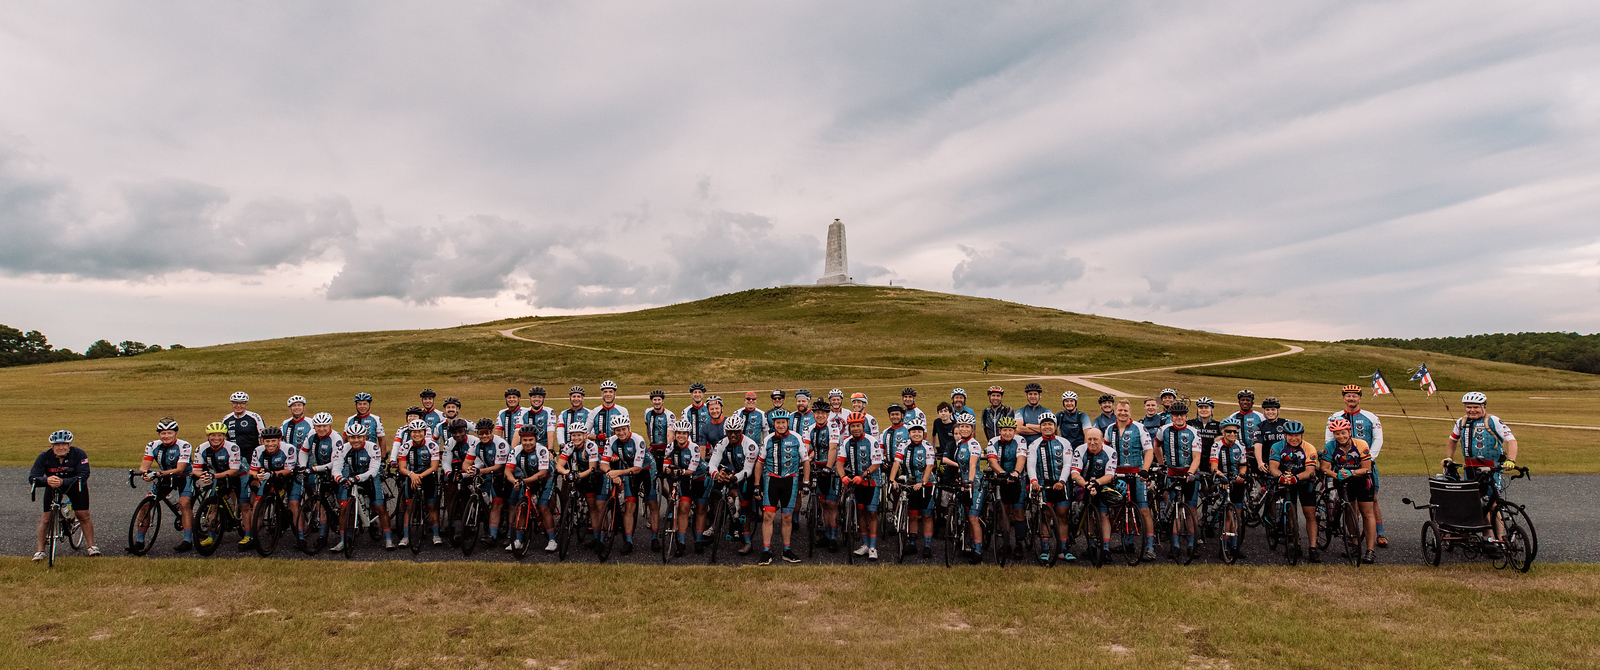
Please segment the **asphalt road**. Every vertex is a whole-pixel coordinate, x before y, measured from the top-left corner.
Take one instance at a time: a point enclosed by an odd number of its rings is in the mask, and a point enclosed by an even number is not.
[[[1540,545],[1537,563],[1600,560],[1600,535],[1592,530],[1600,524],[1600,498],[1593,493],[1600,484],[1600,475],[1555,475],[1515,481],[1508,496],[1526,506],[1537,530]],[[1401,504],[1401,497],[1427,500],[1427,486],[1425,477],[1383,477],[1380,494],[1391,549],[1378,551],[1378,563],[1418,564],[1420,529],[1428,514]],[[98,470],[91,480],[91,508],[98,530],[97,542],[106,555],[123,554],[130,515],[146,488],[129,489],[124,470]],[[0,555],[31,555],[42,503],[30,502],[25,468],[0,468]],[[355,559],[433,561],[446,560],[511,561],[511,554],[499,548],[480,547],[468,560],[456,549],[428,546],[415,557],[407,550],[389,552],[364,541],[356,549]],[[1246,564],[1282,564],[1282,556],[1268,550],[1259,529],[1247,533]],[[612,561],[635,563],[659,563],[659,555],[648,552],[648,532],[641,532],[640,550],[631,556],[613,556]],[[178,557],[171,549],[182,537],[167,526],[149,557]],[[304,560],[346,560],[325,552],[310,558],[295,550],[291,539],[285,539],[274,557]],[[845,553],[831,554],[820,550],[814,558],[807,558],[797,532],[795,544],[805,563],[845,563]],[[258,557],[254,551],[239,553],[232,545],[238,537],[230,535],[226,544],[212,558],[249,560]],[[556,557],[543,554],[541,542],[523,562],[554,562]],[[594,562],[595,554],[580,548],[568,556],[569,561]],[[756,555],[742,557],[729,554],[718,563],[749,564],[756,561]],[[673,563],[703,564],[705,557],[689,554]],[[1215,551],[1204,551],[1201,562],[1216,562]],[[937,541],[934,561],[941,561]],[[913,557],[907,563],[924,563],[923,559]]]

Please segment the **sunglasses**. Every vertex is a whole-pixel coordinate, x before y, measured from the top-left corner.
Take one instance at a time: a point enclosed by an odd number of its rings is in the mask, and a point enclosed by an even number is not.
[[[1237,433],[1240,432],[1236,429],[1226,429],[1221,432],[1228,433]]]

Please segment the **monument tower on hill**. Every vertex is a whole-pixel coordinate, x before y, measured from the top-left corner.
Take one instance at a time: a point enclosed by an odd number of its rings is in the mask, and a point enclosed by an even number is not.
[[[845,228],[840,219],[836,219],[828,227],[827,249],[825,260],[825,275],[817,280],[817,285],[854,285],[853,279],[848,274]]]

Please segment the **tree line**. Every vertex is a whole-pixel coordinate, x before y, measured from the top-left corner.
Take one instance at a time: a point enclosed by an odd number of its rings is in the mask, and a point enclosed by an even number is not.
[[[118,344],[102,339],[93,343],[81,354],[70,349],[53,347],[46,336],[38,330],[23,331],[0,323],[0,367],[80,360],[135,356],[164,350],[161,345],[148,345],[141,342],[126,340]],[[184,345],[172,344],[169,349],[183,349]]]
[[[1583,335],[1565,332],[1523,332],[1511,334],[1503,333],[1452,337],[1403,339],[1395,338],[1375,338],[1342,340],[1346,343],[1428,351],[1478,359],[1544,367],[1600,375],[1600,334]]]

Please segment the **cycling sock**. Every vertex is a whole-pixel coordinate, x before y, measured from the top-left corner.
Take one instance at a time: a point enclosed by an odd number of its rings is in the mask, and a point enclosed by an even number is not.
[[[402,529],[402,538],[409,540],[410,538],[410,531],[409,533],[410,525],[406,524]]]
[[[869,549],[875,549],[877,544],[877,539],[879,539],[875,536],[868,536],[866,542]]]
[[[828,527],[826,533],[827,537],[831,540],[833,539],[837,539],[837,527]]]
[[[634,533],[626,533],[625,536],[627,543],[631,544],[633,543]]]
[[[329,523],[322,523],[320,527],[320,536],[325,539],[329,533]]]
[[[788,544],[784,544],[783,549],[784,552],[788,552],[791,551],[791,546]]]
[[[982,555],[983,546],[983,542],[979,541],[976,541],[972,543],[973,549],[973,553]]]
[[[136,538],[136,542],[141,544],[145,542],[147,531],[140,530],[135,532]]]
[[[771,549],[771,543],[769,542],[765,542],[763,546],[764,546],[764,551],[770,553]]]
[[[651,538],[653,541],[659,538],[659,531],[652,528],[651,533]]]
[[[930,547],[932,542],[932,534],[923,534],[923,545],[925,548]]]
[[[192,543],[193,539],[193,529],[184,529],[183,532],[183,541]]]
[[[741,533],[744,543],[749,544],[751,543],[751,533]]]
[[[516,530],[514,533],[514,540],[519,543],[523,541],[524,537],[524,531],[520,530]]]
[[[1018,545],[1022,547],[1023,540],[1027,535],[1027,527],[1025,521],[1013,521],[1012,524],[1014,533],[1018,539]]]
[[[440,537],[440,527],[436,524],[432,526],[432,532],[435,537]]]
[[[1180,546],[1180,535],[1175,532],[1172,536],[1171,542],[1173,547],[1176,548]]]
[[[551,530],[552,531],[547,531],[547,536],[548,540],[552,542],[556,540],[556,535],[555,531]]]
[[[498,533],[499,529],[498,526],[491,525],[489,528],[489,534],[491,538],[496,540],[500,538]],[[439,533],[436,526],[434,529],[435,534]]]
[[[1145,546],[1147,550],[1151,550],[1153,551],[1155,543],[1154,536],[1152,535],[1145,535]]]
[[[1384,523],[1376,523],[1376,531],[1378,536],[1384,536]]]
[[[303,540],[305,539],[305,532],[303,528],[297,528],[297,535],[298,539]]]
[[[392,542],[393,538],[392,537],[392,531],[384,531],[384,534],[386,542]]]
[[[688,532],[678,532],[677,535],[677,540],[680,545],[686,545],[688,541]]]

